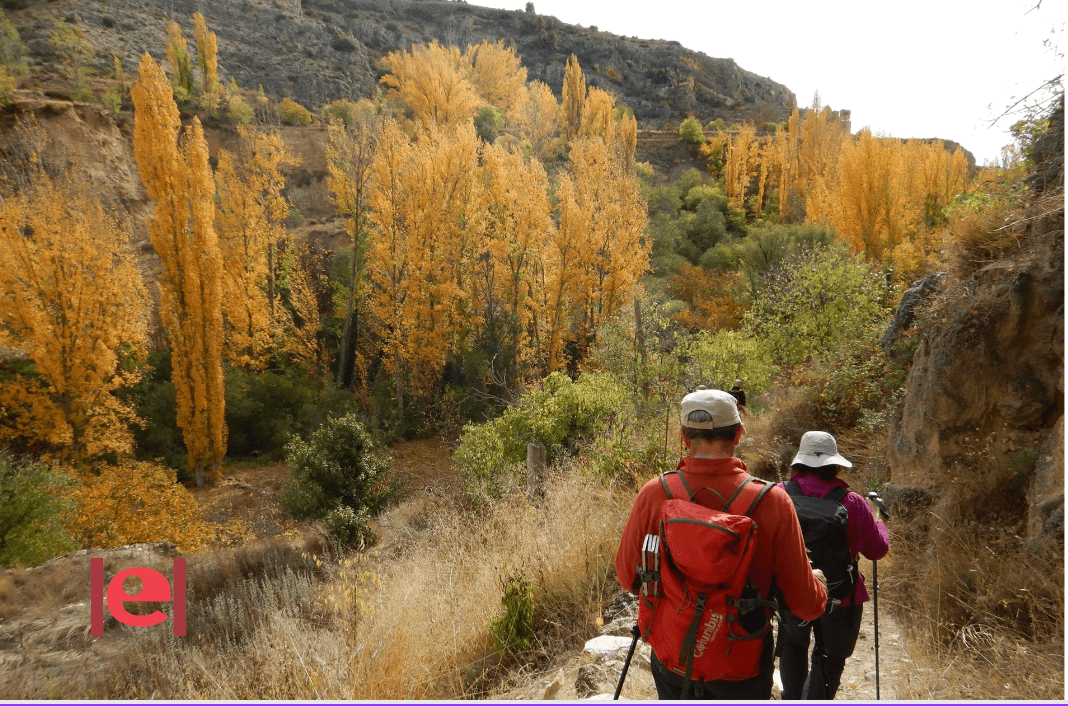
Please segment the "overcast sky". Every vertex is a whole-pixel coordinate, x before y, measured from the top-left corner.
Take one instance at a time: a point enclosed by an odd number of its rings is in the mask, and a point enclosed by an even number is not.
[[[638,38],[677,40],[687,48],[718,58],[732,58],[744,69],[783,84],[794,93],[800,106],[809,107],[817,90],[823,106],[851,110],[853,131],[869,126],[874,133],[898,138],[935,137],[957,141],[974,154],[979,165],[996,160],[1002,147],[1012,141],[1008,129],[1014,119],[1002,119],[992,128],[987,126],[1013,102],[1063,70],[1065,2],[1061,0],[900,0],[890,3],[838,0],[728,0],[724,2],[697,2],[693,0],[533,0],[537,14],[552,15],[564,22]],[[469,0],[473,4],[509,9],[524,9],[527,0]],[[1057,46],[1056,51],[1042,45],[1045,38]]]

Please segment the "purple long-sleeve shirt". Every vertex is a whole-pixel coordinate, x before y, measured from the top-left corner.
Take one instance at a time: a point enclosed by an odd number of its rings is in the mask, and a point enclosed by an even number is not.
[[[857,493],[849,491],[842,502],[848,512],[847,534],[849,551],[855,556],[859,553],[871,560],[882,559],[889,551],[889,537],[887,528],[884,522],[875,520],[865,499]],[[794,473],[790,479],[798,482],[805,495],[822,497],[836,486],[850,488],[846,482],[838,478],[826,481],[811,473]],[[871,598],[866,590],[863,575],[860,575],[856,591],[857,603],[863,603]],[[842,599],[842,606],[853,605],[852,595]]]

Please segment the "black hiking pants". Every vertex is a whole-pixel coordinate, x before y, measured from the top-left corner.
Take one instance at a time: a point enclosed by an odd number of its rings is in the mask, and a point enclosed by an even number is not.
[[[778,635],[780,654],[779,669],[783,687],[782,700],[800,700],[805,692],[805,684],[811,673],[809,647],[814,621],[802,622],[795,616],[782,610],[779,614],[779,626]],[[838,689],[846,660],[853,652],[858,638],[863,612],[863,603],[855,606],[837,607],[818,619],[823,635],[825,657],[823,663],[828,688],[826,699],[833,699]],[[816,659],[816,646],[812,646],[812,660]]]
[[[699,700],[704,701],[719,700],[738,701],[769,700],[771,696],[773,668],[775,651],[772,630],[769,628],[764,638],[763,648],[760,659],[760,670],[757,675],[748,679],[733,681],[720,680],[712,681],[691,681],[686,700]],[[685,682],[684,678],[665,668],[654,652],[651,659],[651,669],[659,700],[680,700]]]

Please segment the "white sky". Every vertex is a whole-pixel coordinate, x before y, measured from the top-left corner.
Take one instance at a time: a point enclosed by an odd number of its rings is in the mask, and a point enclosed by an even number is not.
[[[816,3],[793,0],[729,0],[722,2],[675,0],[533,0],[537,14],[554,16],[559,20],[621,35],[678,41],[685,47],[718,58],[733,58],[741,68],[783,84],[794,93],[801,108],[810,106],[817,90],[823,106],[851,110],[853,131],[869,126],[875,134],[904,138],[939,138],[957,141],[974,154],[979,165],[996,160],[1002,147],[1012,142],[1009,127],[1015,119],[1003,118],[992,128],[988,127],[1010,104],[1064,70],[1064,21],[1068,4],[1061,0],[898,0],[886,3],[861,0],[820,0]],[[469,0],[474,4],[507,9],[524,9],[527,0]],[[1042,46],[1047,38],[1057,50]]]

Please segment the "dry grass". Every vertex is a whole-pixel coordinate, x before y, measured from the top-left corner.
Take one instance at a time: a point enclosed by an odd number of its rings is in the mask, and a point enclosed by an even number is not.
[[[1012,477],[1011,469],[999,469],[995,463],[975,463],[953,469],[961,481],[946,480],[943,493],[926,517],[912,519],[910,531],[893,534],[894,569],[880,581],[907,634],[915,663],[928,666],[910,675],[902,698],[928,700],[977,699],[1061,699],[1064,695],[1064,546],[1056,542],[1030,542],[1024,538],[1022,499],[1014,507],[1007,493]]]
[[[479,698],[500,685],[518,663],[514,656],[496,651],[486,621],[502,611],[502,575],[519,573],[533,585],[537,634],[532,651],[522,656],[527,670],[564,650],[578,647],[596,630],[602,607],[617,591],[611,568],[620,531],[630,507],[631,494],[611,491],[588,479],[585,470],[574,463],[556,472],[540,500],[517,494],[474,517],[465,517],[444,499],[419,496],[381,517],[379,528],[388,539],[368,553],[343,555],[323,545],[258,544],[248,548],[189,555],[187,636],[176,638],[164,630],[139,630],[110,625],[96,644],[83,643],[81,655],[59,680],[46,667],[22,668],[19,679],[2,690],[14,698],[323,699],[438,699]],[[83,578],[73,582],[80,600],[86,586]],[[11,593],[10,579],[0,591]]]
[[[1050,225],[1059,220],[1063,229],[1064,198],[1063,189],[1052,189],[1036,198],[1027,200],[1022,190],[1021,175],[1013,171],[993,172],[978,193],[982,194],[983,208],[961,209],[946,226],[944,264],[952,280],[963,280],[977,270],[995,260],[1019,250],[1026,239],[1035,233],[1046,233],[1057,228]]]

